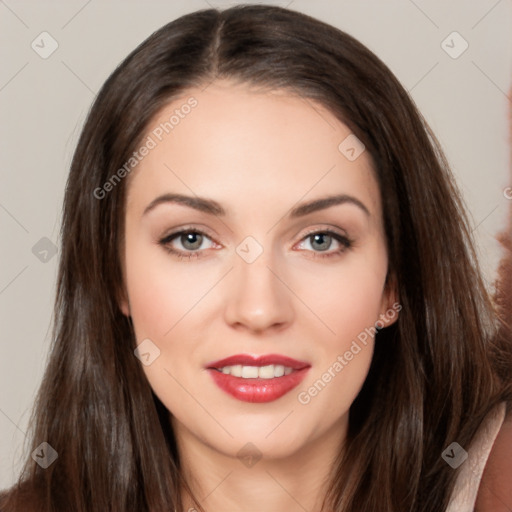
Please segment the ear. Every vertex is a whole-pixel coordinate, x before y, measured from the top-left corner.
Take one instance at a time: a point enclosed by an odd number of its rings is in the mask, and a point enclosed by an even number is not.
[[[395,274],[388,274],[384,287],[382,298],[380,315],[377,324],[380,328],[384,328],[390,326],[398,320],[399,312],[402,308],[402,306],[399,302],[397,280]]]

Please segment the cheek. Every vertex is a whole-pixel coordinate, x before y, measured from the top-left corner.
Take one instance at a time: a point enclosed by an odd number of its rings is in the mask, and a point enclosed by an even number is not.
[[[379,317],[382,301],[382,295],[385,276],[379,277],[372,275],[367,269],[360,272],[353,272],[332,280],[332,285],[337,288],[337,293],[331,302],[329,306],[325,305],[337,336],[344,340],[355,338],[368,327],[374,326]]]
[[[196,279],[187,272],[183,270],[186,264],[173,262],[163,249],[132,247],[127,258],[127,286],[131,312],[138,341],[142,338],[148,337],[157,340],[172,336],[171,332],[175,325],[191,310],[208,288],[208,283],[203,279]]]
[[[158,356],[147,365],[141,366],[153,391],[169,410],[180,410],[180,402],[186,399],[179,383],[185,381],[180,373],[184,361],[191,362],[197,347],[192,338],[189,320],[193,317],[194,306],[207,290],[207,285],[202,283],[204,279],[194,279],[189,273],[182,270],[183,264],[172,262],[164,250],[133,245],[127,252],[126,265],[126,276],[130,308],[137,344],[149,338],[154,345],[150,345]]]
[[[308,305],[318,318],[315,322],[318,340],[313,353],[316,362],[307,380],[297,394],[297,400],[311,412],[329,411],[334,416],[340,415],[347,411],[366,379],[373,354],[375,329],[375,325],[381,314],[383,291],[387,267],[385,253],[376,248],[368,258],[354,258],[334,271],[327,272],[325,268],[307,281],[302,289],[303,296],[307,297]]]
[[[339,265],[328,267],[319,268],[315,274],[309,273],[300,278],[300,284],[299,293],[317,319],[317,323],[323,338],[330,349],[336,348],[341,349],[354,338],[367,328],[374,326],[382,312],[384,286],[387,269],[387,261],[385,253],[377,245],[367,258],[355,254],[350,256]]]

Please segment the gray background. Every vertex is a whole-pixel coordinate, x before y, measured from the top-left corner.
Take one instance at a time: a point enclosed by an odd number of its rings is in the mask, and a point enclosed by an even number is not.
[[[2,65],[0,70],[1,154],[0,223],[1,228],[0,309],[2,333],[0,367],[0,489],[11,485],[19,469],[30,410],[44,369],[50,341],[50,330],[58,260],[60,214],[68,168],[82,123],[96,92],[118,63],[153,31],[183,14],[211,6],[224,8],[239,2],[195,1],[68,1],[64,2],[0,0],[0,48]],[[335,25],[358,38],[386,62],[410,93],[443,145],[469,209],[487,282],[492,283],[500,252],[493,236],[503,228],[509,200],[505,197],[509,159],[507,123],[508,94],[512,75],[512,0],[450,1],[393,0],[319,1],[286,0],[267,2],[301,11]],[[440,45],[455,30],[469,43],[468,49],[457,58],[450,57]],[[59,48],[45,60],[31,46],[34,40],[40,52],[51,48],[48,36],[38,36],[46,30],[57,43]],[[462,48],[460,39],[447,39],[454,52]]]

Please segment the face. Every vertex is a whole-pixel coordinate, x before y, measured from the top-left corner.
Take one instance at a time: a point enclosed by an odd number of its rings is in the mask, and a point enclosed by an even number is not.
[[[320,105],[283,92],[261,93],[235,83],[216,81],[203,91],[193,88],[164,108],[151,123],[143,140],[150,149],[128,178],[125,236],[122,258],[126,294],[119,306],[125,315],[131,315],[138,344],[145,342],[146,364],[142,367],[153,390],[169,411],[178,443],[190,439],[232,457],[249,441],[266,457],[287,457],[346,430],[349,408],[366,378],[373,351],[375,325],[391,324],[396,317],[394,291],[385,287],[388,264],[379,190],[368,151],[361,152],[351,139],[340,145],[352,132]],[[240,355],[247,357],[216,364],[219,360]],[[337,201],[318,202],[337,195]],[[268,357],[251,363],[251,357]]]

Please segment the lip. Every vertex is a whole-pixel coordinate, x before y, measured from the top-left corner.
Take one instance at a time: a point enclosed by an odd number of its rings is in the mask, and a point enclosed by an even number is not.
[[[256,356],[245,354],[240,354],[206,364],[207,370],[215,384],[223,391],[240,401],[255,403],[264,403],[273,401],[283,396],[301,383],[311,366],[309,363],[304,362],[284,356],[275,354]],[[219,369],[225,366],[239,365],[248,366],[265,366],[270,364],[287,366],[294,370],[289,374],[269,379],[252,378],[247,379],[222,373]]]

